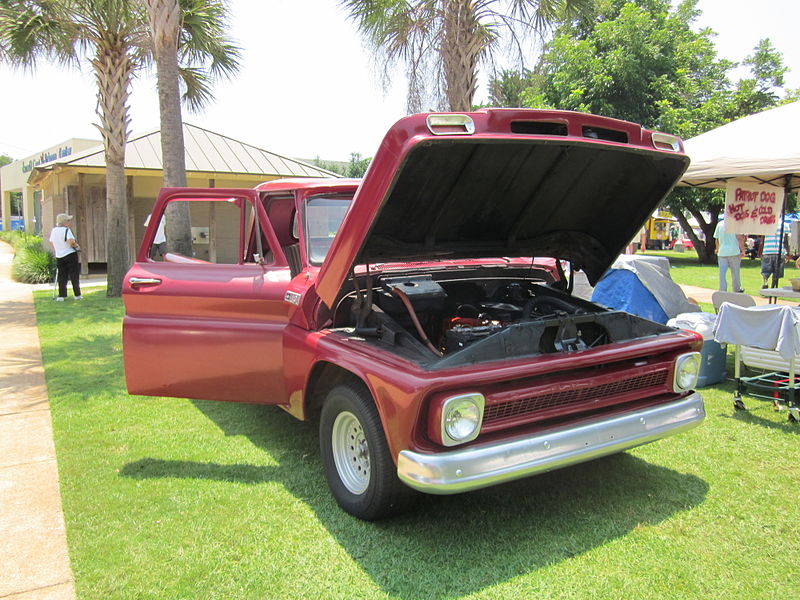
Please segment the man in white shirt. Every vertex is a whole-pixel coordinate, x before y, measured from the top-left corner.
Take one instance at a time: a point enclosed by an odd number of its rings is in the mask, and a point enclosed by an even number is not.
[[[64,301],[67,296],[67,280],[71,282],[75,299],[82,299],[79,281],[80,267],[78,256],[80,248],[71,229],[73,215],[62,213],[56,216],[56,226],[52,229],[49,240],[53,247],[57,263],[57,277],[59,294],[55,301]]]
[[[165,218],[162,216],[156,231],[152,245],[150,249],[149,256],[152,259],[165,256],[167,249],[165,230]],[[152,215],[149,213],[144,223],[145,226],[148,226]]]

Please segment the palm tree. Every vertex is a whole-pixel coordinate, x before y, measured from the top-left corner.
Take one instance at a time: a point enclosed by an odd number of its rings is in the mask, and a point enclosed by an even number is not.
[[[72,65],[85,58],[93,70],[98,88],[98,112],[105,151],[106,173],[108,296],[119,296],[124,275],[130,263],[128,248],[128,209],[124,157],[130,120],[128,102],[129,91],[133,74],[146,64],[151,54],[147,17],[139,0],[0,0],[0,58],[15,65],[33,68],[39,58]],[[187,65],[181,71],[193,98],[201,100],[209,98],[208,87],[198,83],[203,72],[194,65],[204,61],[206,54],[201,45],[195,44],[181,54]]]
[[[129,123],[128,95],[132,76],[143,63],[147,37],[146,23],[136,5],[126,0],[1,0],[0,5],[0,38],[6,60],[18,65],[33,67],[40,57],[63,63],[74,63],[85,57],[92,67],[98,89],[98,113],[105,151],[106,174],[108,296],[119,296],[124,273],[129,265],[127,193],[124,169],[124,159]]]
[[[193,109],[201,108],[211,96],[209,85],[211,77],[233,74],[238,68],[239,50],[226,38],[226,6],[218,0],[145,0],[156,66],[160,113],[163,172],[163,186],[168,187],[186,187],[185,154],[182,123],[180,84],[183,80],[185,91],[184,98]],[[180,202],[170,204],[167,215],[166,230],[170,251],[191,255],[191,235],[188,205]],[[180,52],[184,63],[193,64],[190,69],[181,69]]]
[[[448,111],[470,111],[477,88],[478,67],[481,62],[490,60],[504,31],[516,43],[529,32],[542,32],[556,20],[593,5],[594,0],[339,0],[355,21],[366,40],[384,60],[387,68],[396,61],[405,62],[409,84],[407,108],[409,112],[420,112],[428,72],[432,71],[437,82],[437,93]]]

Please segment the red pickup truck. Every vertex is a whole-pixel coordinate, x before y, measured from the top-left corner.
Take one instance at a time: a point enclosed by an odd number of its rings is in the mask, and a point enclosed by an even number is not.
[[[377,519],[405,508],[417,492],[452,495],[623,451],[694,427],[704,419],[704,404],[695,387],[700,361],[700,337],[572,296],[574,273],[581,269],[594,285],[683,173],[688,163],[680,139],[622,121],[571,112],[491,108],[467,114],[421,114],[402,119],[389,130],[363,180],[334,179],[276,180],[252,189],[162,189],[135,263],[124,279],[124,353],[128,391],[133,394],[276,404],[299,419],[319,419],[321,457],[332,494],[344,510],[362,519]],[[192,222],[192,256],[167,253],[160,261],[149,257],[160,216],[174,202],[187,202]]]

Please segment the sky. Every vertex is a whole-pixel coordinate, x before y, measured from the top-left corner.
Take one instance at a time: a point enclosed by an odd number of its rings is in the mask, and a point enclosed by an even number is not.
[[[230,0],[231,33],[242,49],[241,71],[234,78],[216,85],[215,100],[201,114],[184,111],[184,121],[285,156],[310,159],[347,160],[353,152],[372,157],[389,126],[405,114],[405,82],[398,72],[392,85],[384,89],[378,68],[361,41],[355,26],[335,0]],[[40,64],[33,73],[0,66],[0,153],[22,159],[72,138],[98,139],[95,85],[90,71]],[[800,45],[797,41],[797,25],[800,21],[800,2],[795,0],[699,0],[701,15],[696,26],[713,28],[719,57],[741,62],[762,38],[769,37],[791,70],[786,79],[787,88],[800,88]],[[158,104],[154,74],[144,74],[134,81],[131,97],[131,132],[135,135],[159,129]],[[485,84],[475,97],[478,102],[486,100]]]

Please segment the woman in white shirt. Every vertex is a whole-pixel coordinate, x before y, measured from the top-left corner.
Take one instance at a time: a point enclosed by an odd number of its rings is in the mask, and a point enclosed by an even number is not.
[[[59,291],[56,301],[64,301],[67,296],[67,280],[71,282],[74,295],[76,300],[82,299],[79,282],[80,266],[78,258],[78,252],[80,248],[71,229],[73,216],[63,213],[56,216],[56,226],[52,229],[49,240],[53,247],[57,262],[57,276]]]

